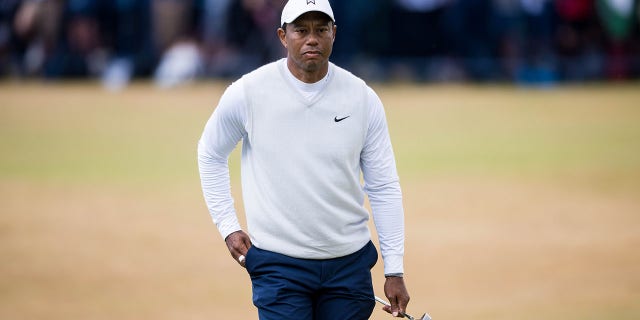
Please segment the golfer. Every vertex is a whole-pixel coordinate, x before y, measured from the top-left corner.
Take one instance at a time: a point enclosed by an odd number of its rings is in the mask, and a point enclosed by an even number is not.
[[[312,319],[318,320],[369,319],[375,305],[371,270],[379,257],[368,227],[369,212],[364,206],[364,196],[368,195],[384,265],[385,280],[384,293],[392,305],[383,309],[400,318],[410,299],[403,279],[404,223],[402,196],[382,102],[373,90],[360,79],[329,61],[337,29],[329,0],[289,0],[283,10],[277,34],[287,53],[287,57],[263,66],[237,80],[226,89],[205,128],[198,146],[198,160],[203,192],[209,211],[233,258],[246,269],[251,278],[253,299],[261,320]],[[247,231],[242,231],[230,192],[228,156],[242,140],[241,176]]]

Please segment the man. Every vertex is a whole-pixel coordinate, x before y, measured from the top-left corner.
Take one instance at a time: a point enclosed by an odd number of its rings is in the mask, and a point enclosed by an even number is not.
[[[280,41],[287,50],[287,57],[259,68],[229,86],[205,128],[198,147],[199,166],[204,196],[211,214],[234,259],[247,269],[252,281],[253,301],[262,320],[304,319],[369,319],[375,304],[370,271],[378,257],[367,226],[369,215],[363,204],[365,191],[368,196],[379,237],[386,278],[384,291],[392,306],[383,309],[400,318],[410,299],[403,279],[404,223],[401,193],[382,103],[373,90],[357,77],[329,62],[336,33],[333,13],[328,0],[290,0],[281,12],[282,27],[277,30]],[[242,139],[242,186],[248,234],[239,225],[229,187],[228,155]],[[364,187],[359,183],[362,172]]]

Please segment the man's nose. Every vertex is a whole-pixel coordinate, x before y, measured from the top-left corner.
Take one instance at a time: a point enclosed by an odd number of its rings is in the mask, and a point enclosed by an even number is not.
[[[318,35],[313,32],[312,32],[308,35],[307,39],[306,44],[310,46],[314,46],[318,45]]]

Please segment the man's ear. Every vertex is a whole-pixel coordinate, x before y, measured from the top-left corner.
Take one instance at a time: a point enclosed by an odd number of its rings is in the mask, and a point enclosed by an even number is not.
[[[333,41],[335,41],[336,37],[337,30],[337,26],[334,22],[333,27]]]
[[[284,29],[282,28],[278,28],[277,33],[282,45],[286,48],[287,48],[286,35],[286,33]]]

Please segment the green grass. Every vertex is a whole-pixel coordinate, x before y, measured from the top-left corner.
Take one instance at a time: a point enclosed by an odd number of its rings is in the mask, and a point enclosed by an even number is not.
[[[19,87],[3,88],[4,103],[0,108],[0,150],[4,156],[0,160],[0,176],[11,179],[23,179],[73,183],[146,183],[191,181],[197,173],[195,162],[196,146],[199,135],[214,104],[215,92],[200,91],[191,96],[189,92],[160,92],[148,87],[138,88],[119,94],[111,94],[91,85],[55,86],[38,88],[28,86],[26,94],[16,93]],[[31,90],[45,92],[37,95],[29,95]]]
[[[389,124],[401,174],[410,179],[433,175],[475,175],[583,176],[626,183],[640,180],[640,86],[633,84],[558,88],[547,90],[524,89],[508,86],[465,87],[451,86],[389,86],[376,88],[387,108]],[[1,89],[0,124],[0,176],[6,178],[77,182],[97,182],[136,183],[191,180],[196,172],[195,157],[197,139],[224,86],[212,84],[174,91],[160,91],[141,85],[119,94],[107,93],[92,85],[75,84],[43,86],[32,84],[27,86],[5,85]]]
[[[608,177],[626,183],[637,181],[640,176],[640,92],[637,85],[606,85],[598,86],[557,88],[549,90],[521,89],[514,87],[408,87],[399,91],[394,88],[380,88],[382,97],[387,99],[387,111],[400,169],[405,175],[422,179],[426,175],[484,174],[510,176],[540,176],[549,177],[582,175],[600,179]]]

